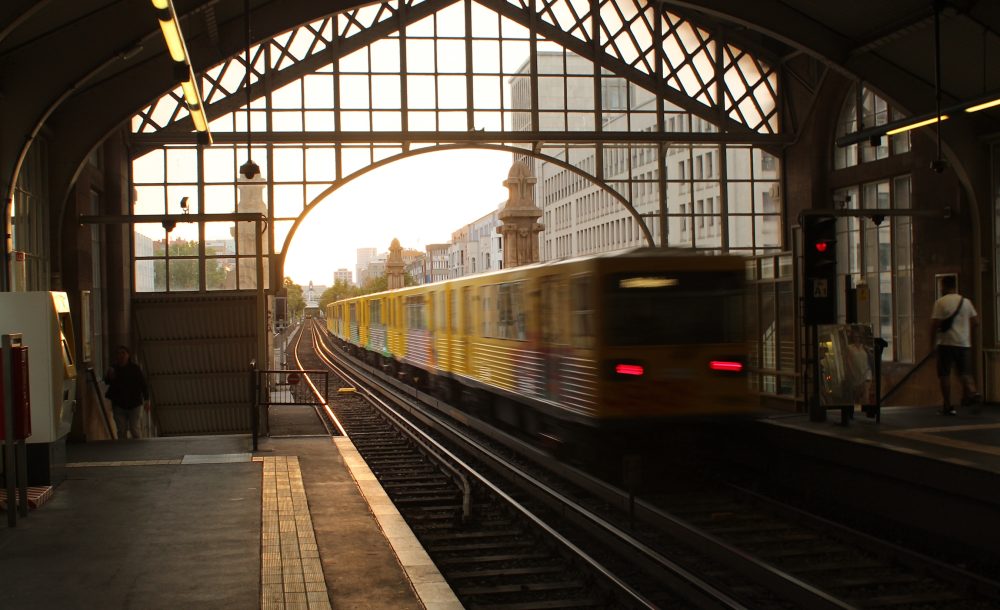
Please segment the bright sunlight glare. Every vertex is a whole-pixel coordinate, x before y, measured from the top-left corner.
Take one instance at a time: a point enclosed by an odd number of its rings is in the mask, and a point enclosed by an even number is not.
[[[429,152],[400,160],[374,170],[348,183],[319,202],[303,220],[291,241],[285,263],[284,275],[300,285],[315,284],[332,285],[334,270],[345,268],[354,273],[358,248],[371,247],[382,253],[387,251],[393,238],[398,238],[403,248],[424,249],[427,244],[451,242],[452,233],[498,208],[509,196],[503,184],[513,162],[512,153],[493,150],[461,150]]]

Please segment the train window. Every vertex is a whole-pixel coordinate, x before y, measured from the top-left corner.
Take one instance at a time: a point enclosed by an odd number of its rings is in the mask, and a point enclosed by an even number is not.
[[[369,302],[369,322],[373,325],[382,325],[382,299],[375,299]]]
[[[523,282],[513,282],[498,285],[496,296],[496,337],[501,338],[520,340],[526,340],[526,315],[523,298]]]
[[[426,308],[423,296],[412,296],[405,299],[405,305],[406,327],[410,330],[427,330],[427,323]]]
[[[605,291],[604,316],[610,345],[653,345],[743,342],[744,338],[744,275],[742,271],[721,272],[682,272],[669,274],[670,281],[654,282],[648,275],[640,278],[623,274],[609,276]]]
[[[450,294],[449,328],[452,333],[457,335],[460,330],[459,317],[460,308],[459,301],[459,290],[452,290]]]
[[[495,308],[497,288],[496,284],[481,287],[480,294],[482,329],[481,335],[484,337],[496,337],[498,333],[497,330],[497,313]]]
[[[547,276],[542,278],[541,289],[541,330],[543,343],[548,345],[559,344],[563,343],[563,337],[561,319],[562,305],[565,301],[565,285],[560,281],[558,276]]]
[[[591,277],[587,275],[573,277],[571,281],[571,303],[572,343],[573,347],[589,348],[594,346],[594,315],[591,291]]]

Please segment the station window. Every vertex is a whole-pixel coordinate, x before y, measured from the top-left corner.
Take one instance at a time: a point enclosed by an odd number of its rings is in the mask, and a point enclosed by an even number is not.
[[[884,124],[903,117],[899,111],[892,108],[886,100],[865,85],[853,87],[845,100],[837,125],[836,136],[839,137]],[[836,147],[834,155],[834,169],[843,169],[887,158],[891,155],[902,154],[910,151],[910,132],[905,132],[894,136],[884,136],[873,145],[869,142],[857,143],[842,147]]]
[[[913,301],[912,224],[908,216],[885,217],[877,226],[870,218],[845,217],[838,220],[838,265],[841,275],[850,281],[853,287],[865,286],[860,290],[868,295],[868,309],[858,311],[858,321],[872,325],[875,335],[887,341],[888,347],[883,353],[883,359],[909,363],[915,360]],[[898,176],[841,189],[834,193],[834,200],[848,209],[906,209],[911,208],[910,176]],[[841,310],[841,318],[846,322],[846,309]]]
[[[263,286],[267,286],[269,269],[268,254],[272,248],[270,223],[263,223],[267,228],[259,236],[255,222],[237,222],[229,215],[239,212],[266,212],[269,195],[268,183],[260,175],[249,181],[237,173],[235,148],[170,145],[149,152],[132,160],[132,212],[141,215],[170,215],[181,219],[188,214],[219,215],[211,222],[137,223],[133,225],[132,241],[134,266],[134,292],[179,292],[256,290],[258,278],[257,251],[259,241],[262,257]],[[199,168],[205,177],[199,181]]]

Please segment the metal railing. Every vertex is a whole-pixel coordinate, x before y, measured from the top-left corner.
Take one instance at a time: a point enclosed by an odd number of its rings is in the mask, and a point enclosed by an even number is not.
[[[266,406],[279,405],[316,405],[321,404],[321,398],[326,400],[328,385],[328,371],[318,370],[257,370],[258,382],[257,386],[260,390],[260,402]],[[316,389],[316,394],[311,390],[306,375]]]
[[[266,432],[269,428],[268,421],[269,407],[278,405],[289,406],[295,405],[325,407],[329,389],[329,372],[322,370],[279,370],[273,369],[261,370],[257,368],[257,362],[255,358],[249,364],[249,395],[251,399],[251,420],[253,444],[253,450],[257,452],[262,420]]]

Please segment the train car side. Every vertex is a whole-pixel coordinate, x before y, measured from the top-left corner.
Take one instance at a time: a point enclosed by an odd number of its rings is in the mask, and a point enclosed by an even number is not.
[[[745,375],[745,344],[742,332],[743,259],[729,256],[668,255],[646,251],[540,264],[349,299],[331,305],[330,333],[372,362],[453,403],[517,427],[543,433],[566,424],[593,426],[622,422],[748,413],[753,404]]]

